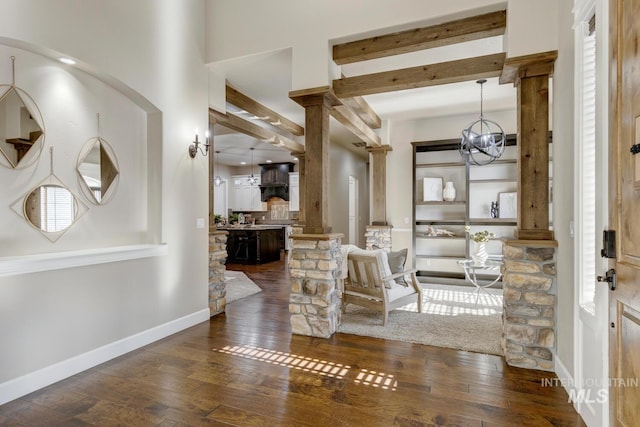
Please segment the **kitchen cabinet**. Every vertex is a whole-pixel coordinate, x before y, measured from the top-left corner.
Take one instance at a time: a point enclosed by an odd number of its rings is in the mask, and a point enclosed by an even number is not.
[[[231,187],[229,190],[229,207],[234,211],[239,212],[262,211],[266,210],[261,202],[260,179],[261,178],[257,177],[257,182],[254,186],[249,184],[247,175],[236,175],[231,177]]]
[[[289,175],[289,211],[300,211],[299,200],[299,172],[290,172]]]

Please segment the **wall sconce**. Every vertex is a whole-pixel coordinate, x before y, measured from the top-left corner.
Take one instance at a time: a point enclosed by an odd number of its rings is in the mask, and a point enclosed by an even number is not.
[[[208,129],[205,133],[205,141],[206,142],[202,143],[198,141],[198,133],[196,128],[195,135],[195,139],[189,147],[188,151],[191,158],[195,158],[198,151],[204,156],[207,156],[209,149],[210,144],[209,143],[209,133]],[[201,145],[204,146],[204,152],[202,149]]]

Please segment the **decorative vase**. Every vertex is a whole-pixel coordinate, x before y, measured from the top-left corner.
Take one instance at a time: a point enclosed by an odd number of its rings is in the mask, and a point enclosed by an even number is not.
[[[488,254],[486,250],[485,242],[474,242],[474,248],[471,254],[471,257],[476,265],[483,265],[488,258]]]
[[[446,201],[451,202],[455,200],[456,194],[456,190],[451,181],[447,181],[443,190],[443,199]]]

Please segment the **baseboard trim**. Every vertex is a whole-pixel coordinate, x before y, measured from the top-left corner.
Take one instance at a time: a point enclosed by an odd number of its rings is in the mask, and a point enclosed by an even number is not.
[[[563,387],[569,396],[575,396],[576,391],[575,384],[575,380],[566,367],[562,362],[560,358],[559,359],[556,354],[555,365],[555,372],[558,378],[561,380],[560,383]],[[577,409],[576,402],[572,402],[573,406]]]
[[[137,349],[202,322],[207,321],[210,317],[210,312],[207,308],[185,316],[92,350],[0,384],[0,405],[4,404],[93,367],[117,357]]]

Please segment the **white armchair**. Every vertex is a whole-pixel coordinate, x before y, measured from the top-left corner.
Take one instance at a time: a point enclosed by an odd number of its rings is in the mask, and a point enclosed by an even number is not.
[[[416,270],[407,270],[399,273],[391,274],[386,253],[382,250],[367,251],[362,250],[350,252],[347,257],[348,273],[344,283],[344,289],[342,297],[342,310],[345,311],[348,303],[382,311],[383,317],[383,326],[387,323],[389,311],[414,302],[417,304],[418,310],[422,313],[422,291],[416,276]],[[405,280],[403,284],[397,283],[395,279],[409,276],[409,280]]]

